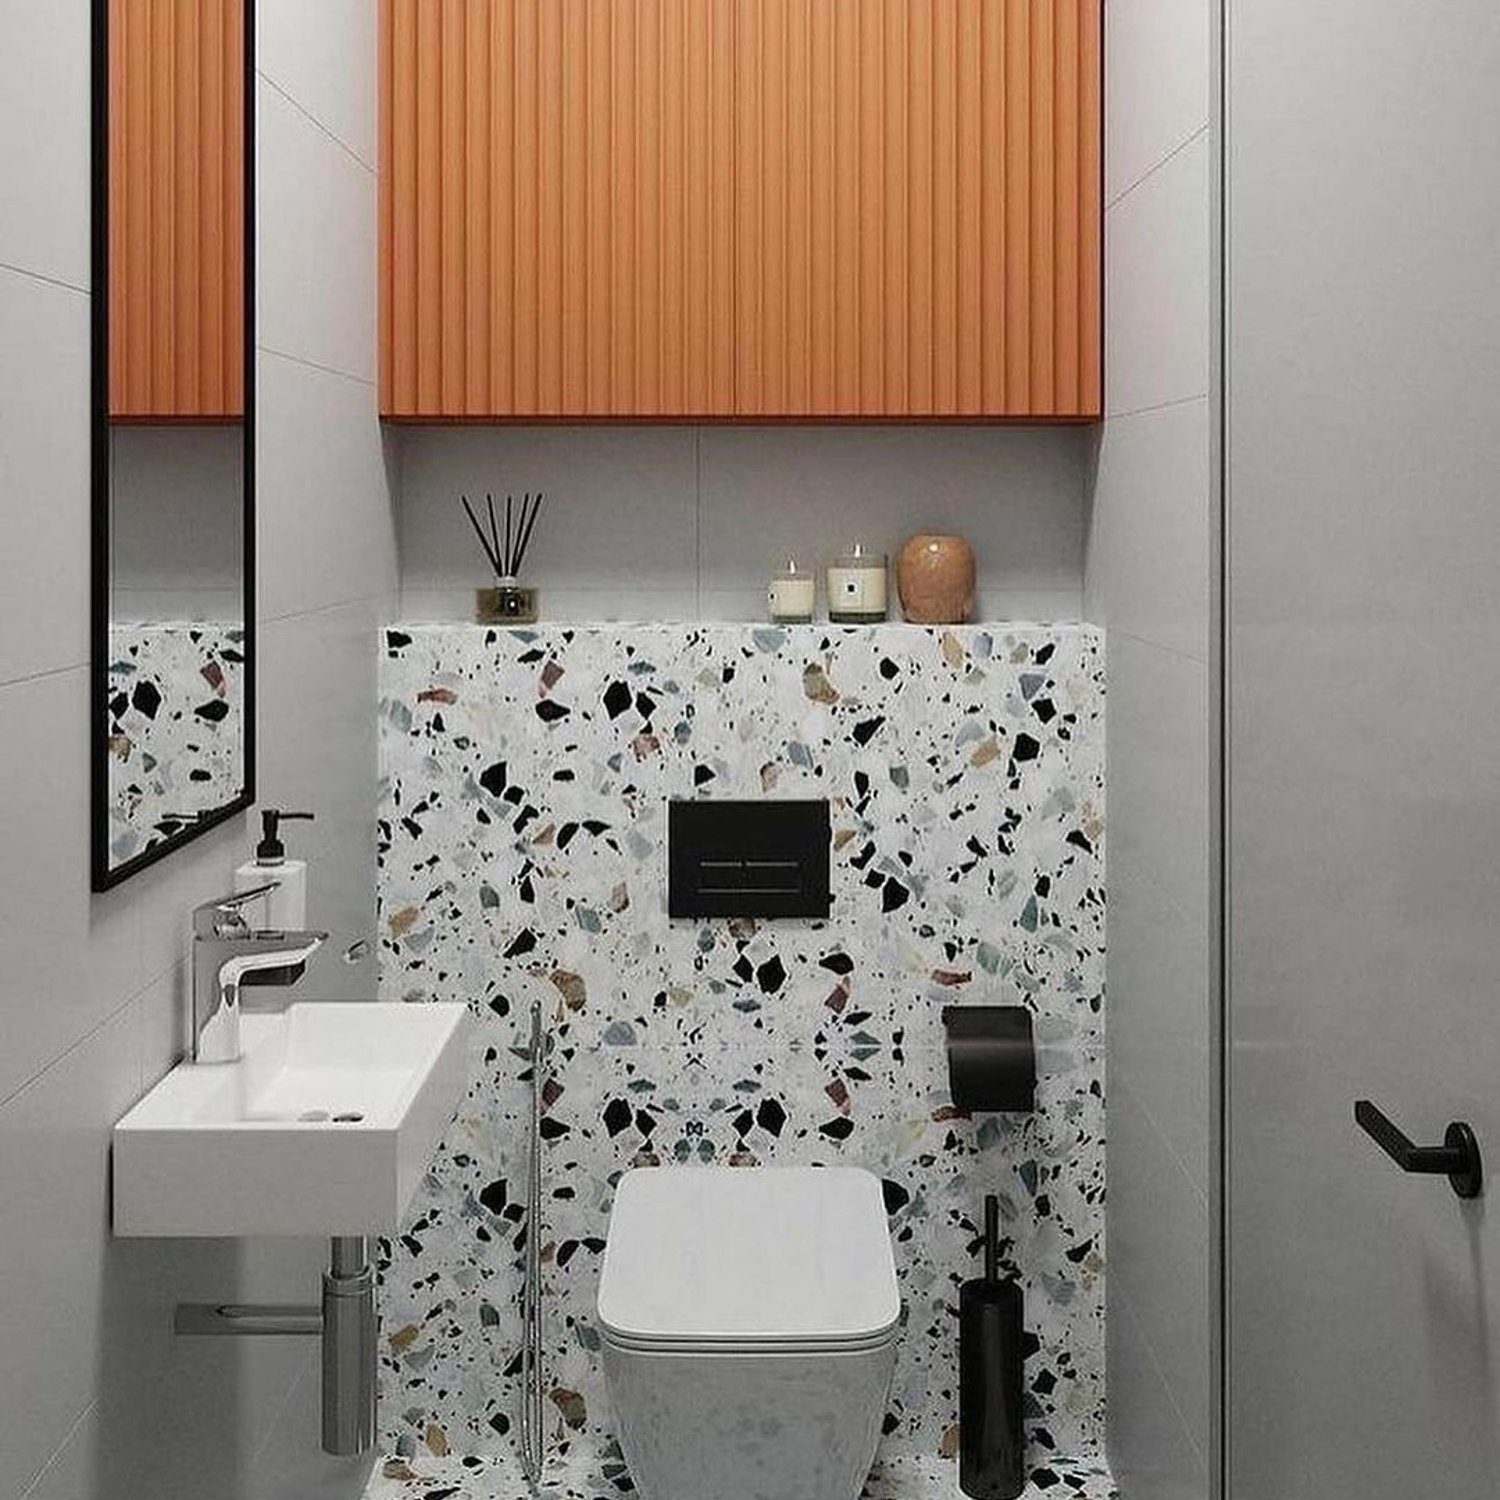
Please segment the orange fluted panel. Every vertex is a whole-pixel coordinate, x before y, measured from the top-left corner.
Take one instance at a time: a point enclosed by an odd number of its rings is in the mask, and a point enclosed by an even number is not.
[[[244,296],[243,108],[243,0],[112,0],[109,9],[109,412],[117,420],[230,420],[243,416]]]
[[[382,0],[382,411],[396,418],[653,417],[1096,417],[1100,398],[1100,0],[429,0]]]
[[[1078,407],[1089,417],[1102,415],[1103,295],[1102,124],[1103,99],[1102,0],[1079,0],[1079,201],[1079,352],[1080,362]]]
[[[1099,95],[1098,0],[736,0],[736,260],[739,291],[734,416],[1092,417],[1098,414]]]

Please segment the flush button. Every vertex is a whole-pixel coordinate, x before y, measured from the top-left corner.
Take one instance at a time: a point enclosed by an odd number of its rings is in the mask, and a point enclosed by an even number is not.
[[[829,878],[830,819],[827,799],[771,801],[737,800],[673,800],[669,805],[668,905],[671,917],[747,916],[764,917],[828,917],[831,905]]]

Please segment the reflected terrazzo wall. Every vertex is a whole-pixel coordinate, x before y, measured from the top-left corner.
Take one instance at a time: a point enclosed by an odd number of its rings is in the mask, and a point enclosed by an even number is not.
[[[244,631],[230,622],[182,622],[112,623],[109,630],[110,658],[108,669],[109,831],[111,862],[122,863],[182,829],[193,815],[216,810],[237,797],[244,786]]]
[[[382,1248],[382,1422],[386,1448],[405,1454],[505,1452],[515,1439],[528,1076],[525,1051],[532,995],[543,993],[554,1030],[554,1074],[546,1095],[543,1225],[550,1419],[559,1452],[592,1455],[625,1486],[599,1363],[593,1307],[614,1181],[632,1163],[857,1162],[883,1178],[906,1316],[883,1453],[939,1456],[956,1450],[956,1285],[975,1271],[982,1195],[997,1191],[1038,1343],[1027,1364],[1033,1460],[1102,1450],[1104,1221],[1104,696],[1102,638],[1088,626],[773,628],[679,625],[539,628],[401,627],[383,636],[380,893],[383,998],[465,1000],[481,1018],[470,1090],[402,1234]],[[692,795],[830,798],[834,836],[830,921],[668,921],[664,890],[666,803]],[[948,1099],[939,1010],[960,1003],[1024,1003],[1034,1011],[1041,1058],[1035,1115],[965,1117]]]

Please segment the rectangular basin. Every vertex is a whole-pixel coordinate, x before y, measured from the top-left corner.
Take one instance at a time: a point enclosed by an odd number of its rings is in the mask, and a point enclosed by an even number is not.
[[[394,1233],[466,1088],[468,1016],[462,1004],[298,1003],[280,1015],[245,1015],[241,1021],[245,1056],[235,1063],[179,1064],[114,1126],[112,1155],[114,1233],[124,1236],[366,1235]]]

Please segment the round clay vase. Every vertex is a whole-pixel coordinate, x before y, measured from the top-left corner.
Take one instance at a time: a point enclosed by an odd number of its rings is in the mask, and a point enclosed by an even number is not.
[[[955,624],[967,621],[974,604],[976,571],[973,551],[965,539],[957,535],[921,534],[910,537],[899,553],[897,568],[899,594],[905,619],[910,622],[924,624]]]

